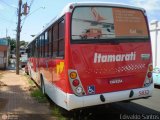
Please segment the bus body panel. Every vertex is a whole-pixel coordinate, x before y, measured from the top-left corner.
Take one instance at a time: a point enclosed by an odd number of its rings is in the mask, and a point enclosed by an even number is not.
[[[133,97],[129,97],[131,90],[127,90],[114,92],[106,93],[99,94],[86,96],[80,97],[78,97],[73,94],[67,94],[67,104],[68,102],[67,106],[67,110],[71,110],[73,109],[85,107],[104,104],[115,102],[129,100],[148,97],[151,97],[152,93],[154,87],[153,84],[152,85],[146,88],[144,88],[132,89],[132,90],[134,93]],[[105,101],[101,101],[100,96],[103,95],[105,99]]]
[[[67,92],[66,89],[66,81],[67,83],[65,76],[66,76],[65,73],[64,67],[65,68],[64,64],[64,60],[58,59],[41,59],[43,62],[39,65],[43,67],[40,67],[40,74],[42,74],[43,79],[47,80],[50,84],[52,84],[58,88],[59,89],[65,92]]]
[[[121,43],[118,45],[113,45],[105,43],[101,44],[75,44],[71,45],[70,68],[70,69],[74,69],[77,70],[79,76],[83,86],[87,94],[88,88],[90,86],[94,86],[96,91],[92,94],[98,94],[106,92],[111,92],[118,91],[143,87],[143,86],[145,79],[148,66],[151,62],[151,54],[151,50],[149,42],[144,42],[146,43]],[[117,61],[114,60],[116,59],[110,59],[110,61],[106,58],[112,56],[116,55],[117,59]],[[128,55],[130,58],[121,60],[122,55]],[[131,59],[131,55],[129,56],[133,51],[135,56],[135,60]],[[142,58],[144,54],[149,55],[150,57],[146,59]]]

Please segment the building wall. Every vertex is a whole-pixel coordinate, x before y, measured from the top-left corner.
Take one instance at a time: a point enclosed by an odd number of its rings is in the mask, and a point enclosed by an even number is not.
[[[0,69],[4,69],[6,66],[6,50],[2,49],[3,47],[4,49],[4,46],[0,46]]]
[[[160,21],[152,21],[150,24],[150,32],[152,45],[152,49],[153,61],[153,67],[155,68],[156,67],[160,68]]]
[[[8,60],[9,46],[8,41],[5,39],[0,38],[0,69],[5,69],[8,65]]]

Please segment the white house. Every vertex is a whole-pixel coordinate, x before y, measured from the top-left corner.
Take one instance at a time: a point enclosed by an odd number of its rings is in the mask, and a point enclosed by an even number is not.
[[[150,32],[151,38],[152,48],[153,62],[153,67],[155,68],[156,67],[160,68],[160,21],[155,20],[151,22],[149,28],[150,26]]]

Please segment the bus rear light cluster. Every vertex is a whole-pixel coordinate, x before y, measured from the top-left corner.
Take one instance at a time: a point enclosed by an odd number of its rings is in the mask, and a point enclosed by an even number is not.
[[[152,84],[153,82],[152,74],[153,68],[152,64],[149,64],[146,77],[144,84],[144,87],[146,87]]]
[[[77,72],[77,70],[70,70],[68,71],[69,75],[69,79],[70,83],[72,89],[75,94],[75,95],[80,96],[85,95],[84,89],[81,82]]]

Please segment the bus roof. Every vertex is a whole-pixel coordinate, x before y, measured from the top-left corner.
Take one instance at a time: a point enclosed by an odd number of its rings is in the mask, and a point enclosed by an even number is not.
[[[62,11],[61,15],[65,14],[66,12],[70,12],[70,6],[76,7],[77,6],[102,6],[117,7],[122,7],[127,8],[136,9],[144,11],[144,9],[139,7],[133,6],[126,4],[122,3],[118,3],[104,2],[98,2],[94,1],[96,2],[78,2],[70,3],[64,7],[63,11]]]
[[[121,7],[135,9],[143,11],[145,11],[145,9],[138,7],[133,6],[122,3],[118,3],[104,2],[99,2],[93,1],[95,2],[91,1],[93,2],[76,2],[67,4],[59,15],[53,18],[43,29],[43,30],[38,33],[33,39],[33,40],[38,37],[41,33],[45,32],[51,25],[65,14],[65,13],[70,12],[71,12],[72,9],[70,9],[70,6],[76,7],[79,6],[101,6],[116,7]],[[32,40],[29,44],[32,42],[33,42]]]

